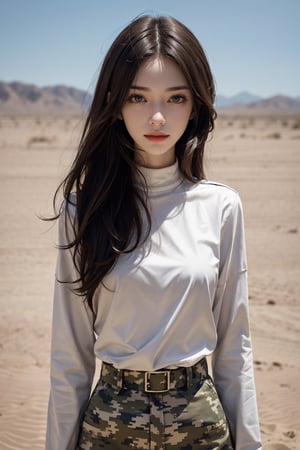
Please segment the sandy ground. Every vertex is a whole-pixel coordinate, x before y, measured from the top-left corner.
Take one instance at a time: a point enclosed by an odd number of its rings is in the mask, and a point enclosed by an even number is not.
[[[218,123],[214,138],[207,146],[207,177],[232,185],[240,192],[244,206],[248,251],[251,318],[258,400],[262,432],[265,450],[300,449],[300,387],[300,311],[299,304],[300,278],[300,211],[299,192],[300,146],[300,119],[241,119],[221,118]],[[0,346],[1,355],[0,366],[0,446],[2,450],[43,449],[49,382],[49,355],[52,294],[56,253],[54,246],[56,238],[56,226],[39,221],[37,215],[51,213],[52,194],[60,178],[65,172],[72,157],[82,123],[79,119],[10,119],[0,119],[0,266],[0,331],[1,335]]]

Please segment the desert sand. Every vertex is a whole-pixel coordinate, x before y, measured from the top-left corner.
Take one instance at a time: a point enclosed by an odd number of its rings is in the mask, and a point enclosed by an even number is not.
[[[240,118],[220,117],[213,138],[207,145],[206,158],[207,177],[230,185],[238,190],[243,200],[248,251],[250,308],[258,402],[264,450],[295,450],[300,448],[300,387],[300,312],[299,303],[300,281],[300,211],[299,192],[300,146],[300,118]],[[44,443],[49,382],[49,359],[53,285],[56,254],[56,224],[42,222],[37,216],[51,214],[52,195],[59,181],[69,167],[82,125],[82,118],[26,118],[0,118],[0,234],[1,238],[0,255],[1,328],[0,395],[0,430],[2,450],[39,450],[44,448]]]

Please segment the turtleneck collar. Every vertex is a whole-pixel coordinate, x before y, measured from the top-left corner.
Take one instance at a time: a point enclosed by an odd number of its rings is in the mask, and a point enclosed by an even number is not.
[[[183,181],[183,177],[181,173],[179,167],[177,160],[175,163],[169,166],[162,168],[150,168],[141,166],[137,166],[139,170],[145,178],[148,188],[148,194],[157,194],[169,192],[173,190]]]

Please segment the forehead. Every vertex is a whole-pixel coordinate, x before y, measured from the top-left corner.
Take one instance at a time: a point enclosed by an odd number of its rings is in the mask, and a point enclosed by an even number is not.
[[[138,70],[134,79],[134,84],[147,87],[164,85],[168,86],[172,86],[187,85],[187,81],[184,75],[176,63],[169,58],[161,56],[153,56],[146,59],[141,65]]]

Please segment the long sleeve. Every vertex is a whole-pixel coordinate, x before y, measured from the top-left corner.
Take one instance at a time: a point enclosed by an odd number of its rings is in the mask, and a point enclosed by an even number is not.
[[[46,450],[75,450],[81,416],[88,401],[90,393],[95,367],[93,321],[93,314],[82,298],[73,292],[75,285],[70,282],[79,278],[74,267],[71,250],[59,249],[58,254],[54,295],[51,353],[51,386],[48,410],[48,416],[46,442]],[[62,209],[59,221],[59,245],[65,245],[69,240],[72,233],[72,228],[65,204]],[[69,212],[74,216],[74,207],[68,203]]]
[[[227,206],[224,214],[221,235],[219,280],[214,302],[214,314],[218,339],[212,362],[213,375],[216,387],[220,397],[229,422],[236,450],[257,450],[262,448],[259,426],[254,379],[251,340],[249,325],[248,296],[247,269],[242,207],[239,197],[236,193],[235,203]]]

